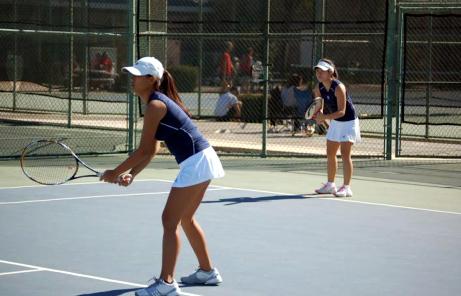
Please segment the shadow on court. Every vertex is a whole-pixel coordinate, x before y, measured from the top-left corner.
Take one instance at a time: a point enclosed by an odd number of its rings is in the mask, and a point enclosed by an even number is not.
[[[205,204],[221,203],[225,203],[225,205],[232,205],[244,203],[248,203],[267,202],[271,201],[294,200],[298,200],[303,199],[310,198],[312,196],[297,195],[274,195],[274,196],[252,197],[242,197],[228,198],[224,198],[216,200],[205,200],[201,202]]]
[[[140,288],[134,288],[132,289],[121,289],[105,291],[93,293],[80,294],[76,296],[115,296],[122,295],[126,293],[133,292],[139,289]]]

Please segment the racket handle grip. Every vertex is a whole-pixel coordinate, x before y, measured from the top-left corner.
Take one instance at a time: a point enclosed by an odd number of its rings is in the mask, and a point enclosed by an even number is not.
[[[119,182],[123,181],[124,177],[124,176],[129,175],[131,176],[131,174],[125,173],[126,174],[119,175],[117,179],[118,183]],[[101,178],[101,175],[102,177],[104,173],[99,172],[95,172],[97,176],[97,177]]]
[[[95,172],[96,176],[100,178],[105,174],[102,172]],[[118,181],[121,181],[122,180],[122,176],[124,175],[120,175],[119,177],[118,175]]]

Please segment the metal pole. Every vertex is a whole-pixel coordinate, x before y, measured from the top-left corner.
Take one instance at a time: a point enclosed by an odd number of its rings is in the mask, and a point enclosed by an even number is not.
[[[388,5],[388,16],[386,56],[386,70],[385,74],[386,86],[385,102],[386,106],[386,118],[384,126],[384,153],[387,160],[392,160],[392,138],[393,116],[393,103],[396,98],[396,55],[397,23],[396,0],[389,0]]]
[[[425,138],[428,139],[429,137],[429,130],[430,108],[430,100],[432,97],[432,50],[433,44],[432,46],[433,26],[433,20],[432,16],[429,16],[429,27],[428,38],[429,36],[428,45],[429,49],[428,64],[428,81],[426,95],[425,113],[426,117],[425,126]]]
[[[201,115],[201,96],[202,92],[201,87],[202,83],[203,67],[203,37],[200,37],[199,42],[199,67],[198,88],[198,100],[197,104],[198,112],[198,117],[202,116]],[[202,33],[203,31],[203,0],[200,0],[199,5],[199,32]]]
[[[50,24],[54,23],[51,21],[53,20],[52,16],[51,1],[53,0],[48,0],[48,13],[47,11],[48,18],[49,25]],[[48,91],[50,95],[52,91],[52,85],[54,81],[53,76],[53,74],[49,75],[48,76],[48,80],[49,82],[48,87]]]
[[[320,57],[323,57],[324,55],[324,45],[323,40],[325,32],[326,10],[326,0],[322,0],[322,5],[321,10],[322,8],[321,21],[322,21],[321,25],[320,50]]]
[[[262,130],[262,146],[261,157],[267,157],[267,124],[268,112],[268,108],[269,76],[269,66],[270,44],[269,36],[270,30],[270,0],[267,0],[266,15],[266,22],[264,36],[264,44],[265,48],[264,59],[264,95],[263,93],[264,100],[263,107],[263,111],[264,117],[263,115]]]
[[[128,64],[131,65],[135,63],[135,59],[136,27],[136,0],[130,0],[128,10],[128,36],[127,40],[128,46]],[[131,91],[130,86],[127,89],[128,116],[128,152],[130,153],[134,150],[135,140],[135,121],[134,110],[135,98]],[[130,76],[127,80],[127,85],[130,85]]]
[[[89,61],[88,60],[90,55],[89,55],[88,51],[90,50],[89,47],[88,37],[86,37],[85,47],[83,55],[83,81],[82,79],[83,87],[82,91],[83,107],[83,114],[86,114],[85,115],[89,113],[88,108],[88,65]],[[84,19],[83,23],[86,24],[87,30],[89,30],[88,25],[88,0],[83,0],[84,14]]]
[[[314,11],[315,15],[314,18],[316,22],[315,27],[314,25],[315,32],[314,36],[316,36],[314,39],[314,54],[312,55],[313,59],[312,63],[315,64],[317,60],[323,57],[324,53],[324,46],[323,41],[325,30],[325,24],[324,24],[326,17],[326,5],[325,0],[315,0],[314,3]],[[315,82],[315,74],[313,71],[313,77]],[[317,23],[320,22],[320,24]]]
[[[399,41],[397,47],[398,52],[396,61],[397,67],[396,66],[397,71],[396,76],[397,77],[396,84],[396,105],[395,115],[396,119],[395,130],[396,135],[395,136],[396,140],[395,145],[395,155],[400,157],[401,153],[402,129],[401,114],[402,110],[403,84],[404,55],[405,29],[406,26],[405,21],[405,15],[402,11],[398,15],[399,22],[398,26],[399,30],[398,37],[399,35]]]
[[[325,0],[315,0],[313,4],[314,6],[314,21],[315,19],[314,31],[312,35],[313,45],[313,51],[311,64],[314,65],[316,64],[318,60],[324,56],[324,45],[323,40],[325,32],[325,24],[324,24],[326,17],[326,5]],[[315,82],[317,81],[315,74],[315,71],[311,71],[311,80]],[[320,22],[320,25],[317,23]]]
[[[18,51],[17,40],[17,33],[15,33],[14,36],[14,43],[13,62],[13,103],[12,110],[16,112],[17,104],[16,99],[17,95],[16,91],[17,85],[17,55]],[[17,4],[15,0],[14,2],[14,6],[13,10],[14,18],[15,22],[17,22]]]
[[[89,46],[88,37],[86,37],[86,44],[84,52],[83,73],[83,81],[82,79],[83,87],[82,91],[83,109],[83,114],[86,114],[85,115],[89,113],[88,106],[88,77],[89,51]],[[88,8],[89,10],[88,0],[83,0],[84,10],[83,8],[84,14],[84,22],[87,26],[87,30],[89,30],[88,25],[89,25],[88,20]]]
[[[69,57],[68,78],[68,110],[67,127],[69,128],[71,127],[72,107],[72,99],[73,77],[73,46],[74,36],[70,34],[69,51]],[[73,10],[74,2],[75,1],[71,0],[69,2],[69,9],[70,19],[69,23],[71,33],[73,30],[73,15],[74,11]]]
[[[165,23],[163,29],[163,30],[165,33],[165,37],[162,39],[164,47],[163,50],[165,64],[167,63],[167,59],[168,43],[169,32],[168,31],[168,0],[165,0],[164,5],[164,15]]]
[[[147,23],[147,30],[151,31],[150,30],[152,29],[152,25],[150,21],[151,19],[152,13],[153,15],[151,4],[152,0],[147,0],[146,3],[146,19],[148,20]],[[155,50],[155,54],[153,53],[152,46],[152,36],[148,36],[147,39],[147,50],[148,48],[147,56],[152,56],[158,53]],[[154,28],[157,29],[159,28]]]

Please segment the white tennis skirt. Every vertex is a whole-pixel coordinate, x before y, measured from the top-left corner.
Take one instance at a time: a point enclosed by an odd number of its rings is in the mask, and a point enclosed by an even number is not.
[[[187,187],[202,183],[209,180],[223,177],[225,174],[221,162],[214,149],[211,146],[191,156],[179,164],[180,170],[172,186],[173,187]]]
[[[345,121],[341,121],[331,120],[326,137],[328,140],[336,142],[345,142],[360,143],[361,141],[360,128],[359,124],[359,120],[357,117],[355,120]]]

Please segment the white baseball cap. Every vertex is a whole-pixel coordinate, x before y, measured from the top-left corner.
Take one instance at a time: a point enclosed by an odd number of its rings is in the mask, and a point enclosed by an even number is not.
[[[143,76],[150,75],[161,79],[163,77],[164,69],[163,65],[160,61],[153,57],[144,57],[140,59],[132,66],[130,67],[123,67],[122,70],[130,73],[135,76]]]
[[[315,67],[314,68],[314,69],[319,68],[324,71],[329,71],[333,72],[334,70],[334,66],[330,64],[323,60],[319,60],[319,61]]]

